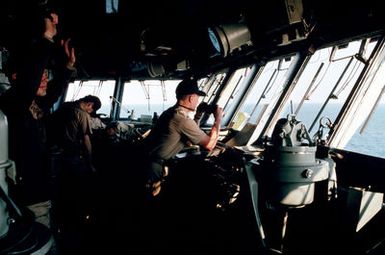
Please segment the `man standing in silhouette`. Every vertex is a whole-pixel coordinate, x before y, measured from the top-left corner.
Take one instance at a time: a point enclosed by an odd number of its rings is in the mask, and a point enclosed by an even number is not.
[[[92,159],[92,152],[91,137],[92,133],[91,124],[91,118],[90,114],[97,111],[101,106],[101,102],[99,98],[93,95],[89,95],[72,102],[66,102],[61,105],[58,110],[53,113],[50,122],[51,133],[53,134],[52,141],[59,149],[61,153],[60,158],[60,167],[58,175],[58,199],[57,203],[56,214],[60,232],[60,243],[64,254],[81,254],[80,250],[85,236],[85,227],[89,221],[93,218],[94,204],[95,199],[94,178],[95,170]]]
[[[23,60],[15,61],[14,68],[7,68],[7,74],[12,86],[0,96],[0,107],[6,115],[9,123],[9,147],[10,157],[16,164],[16,179],[14,185],[10,185],[10,195],[18,205],[27,207],[34,213],[36,221],[50,227],[51,189],[50,156],[46,136],[46,118],[50,113],[51,108],[68,85],[70,77],[74,71],[75,57],[74,49],[70,49],[69,40],[61,43],[60,52],[56,52],[54,40],[57,33],[58,16],[52,12],[49,17],[44,18],[45,27],[43,35],[32,43],[23,56]],[[54,76],[52,80],[46,68],[54,56]]]

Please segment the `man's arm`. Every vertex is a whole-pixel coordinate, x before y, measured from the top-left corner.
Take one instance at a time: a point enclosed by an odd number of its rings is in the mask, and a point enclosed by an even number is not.
[[[79,118],[80,124],[81,129],[82,127],[83,139],[83,144],[85,148],[86,151],[85,151],[87,155],[85,155],[88,162],[88,164],[91,170],[95,172],[95,169],[92,162],[92,148],[90,136],[92,131],[91,132],[90,122],[90,118],[89,114],[84,111],[80,110],[79,112],[80,116],[79,114],[80,120]]]
[[[57,59],[57,65],[55,69],[54,78],[51,82],[50,80],[47,90],[47,94],[42,100],[41,105],[45,111],[48,111],[59,98],[62,94],[63,95],[68,86],[70,79],[75,71],[76,71],[75,67],[75,63],[76,59],[74,49],[69,47],[70,38],[65,41],[61,41],[62,48],[59,53],[60,56]]]
[[[200,145],[204,146],[206,149],[210,150],[214,149],[218,140],[219,136],[221,120],[223,115],[223,110],[221,107],[217,107],[216,111],[214,112],[214,116],[215,120],[211,130],[207,138],[202,141],[201,141]]]
[[[89,163],[89,165],[92,171],[94,172],[96,171],[93,165],[92,160],[92,147],[90,137],[88,134],[85,134],[84,137],[84,143],[88,156],[87,154],[87,159]]]

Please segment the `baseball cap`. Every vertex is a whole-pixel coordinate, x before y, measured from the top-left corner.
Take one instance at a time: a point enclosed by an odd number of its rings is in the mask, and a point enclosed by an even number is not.
[[[206,93],[200,90],[199,90],[197,82],[195,79],[185,79],[179,83],[176,89],[176,94],[177,98],[181,98],[180,97],[185,95],[196,94],[199,96],[206,96]]]

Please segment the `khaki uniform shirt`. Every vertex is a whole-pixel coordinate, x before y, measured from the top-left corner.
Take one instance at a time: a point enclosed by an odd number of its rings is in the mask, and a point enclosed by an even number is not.
[[[165,111],[160,117],[151,135],[151,141],[152,147],[150,147],[150,154],[152,158],[155,158],[167,160],[173,157],[185,147],[189,142],[193,144],[198,144],[208,136],[189,115],[190,111],[180,106],[173,106]]]

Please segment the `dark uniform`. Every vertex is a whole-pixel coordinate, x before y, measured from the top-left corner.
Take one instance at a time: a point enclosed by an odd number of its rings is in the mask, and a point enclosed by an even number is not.
[[[66,68],[64,61],[57,60],[56,65],[56,70],[54,79],[48,83],[47,95],[43,97],[36,96],[42,77],[44,71],[54,50],[54,44],[47,39],[41,38],[33,44],[27,55],[24,56],[25,61],[20,66],[17,71],[17,79],[10,89],[3,93],[0,98],[0,107],[6,115],[9,123],[9,155],[16,165],[17,176],[16,185],[10,185],[10,196],[20,205],[31,206],[35,204],[44,203],[51,199],[50,174],[50,160],[46,134],[46,117],[50,113],[50,109],[65,89],[73,71]]]

